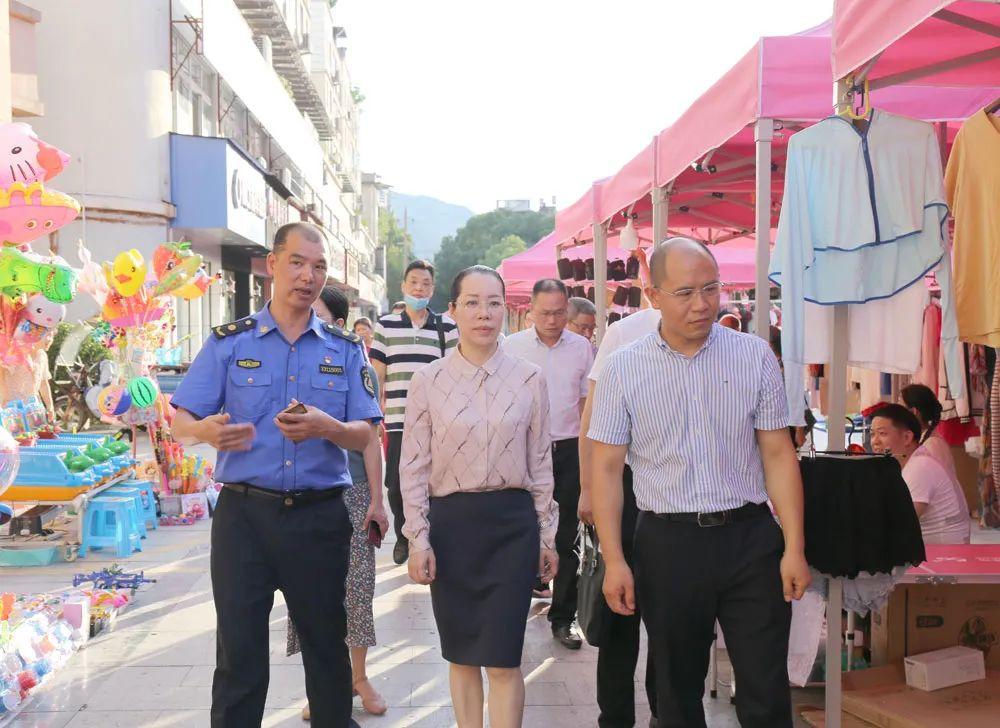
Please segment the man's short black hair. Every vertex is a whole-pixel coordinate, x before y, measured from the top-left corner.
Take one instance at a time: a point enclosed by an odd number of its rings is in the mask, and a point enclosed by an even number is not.
[[[428,272],[433,280],[435,276],[435,270],[433,264],[426,260],[418,259],[409,263],[405,269],[403,279],[405,281],[408,274],[414,270],[424,270]]]
[[[341,290],[332,286],[328,286],[323,288],[320,293],[319,298],[324,304],[330,312],[334,320],[342,320],[346,322],[349,315],[349,301],[347,295]]]
[[[311,242],[321,244],[325,242],[325,236],[321,228],[312,223],[304,221],[297,221],[284,224],[275,232],[273,243],[273,252],[276,254],[280,253],[287,241],[288,235],[297,231],[304,237]]]
[[[537,281],[534,285],[532,291],[532,301],[538,295],[542,293],[560,293],[569,298],[567,289],[565,285],[561,280],[553,278],[544,278]]]

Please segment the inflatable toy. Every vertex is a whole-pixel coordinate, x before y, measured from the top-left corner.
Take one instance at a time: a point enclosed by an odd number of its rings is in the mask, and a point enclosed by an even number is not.
[[[69,155],[55,147],[49,145],[39,139],[30,125],[22,122],[0,124],[0,186],[7,187],[18,181],[27,183],[48,181],[61,172],[70,161]]]

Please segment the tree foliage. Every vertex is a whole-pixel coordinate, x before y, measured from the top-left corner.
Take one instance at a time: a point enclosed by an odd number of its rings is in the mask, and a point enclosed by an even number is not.
[[[443,237],[440,251],[435,255],[436,285],[432,306],[435,311],[445,311],[451,282],[457,273],[467,267],[478,264],[496,267],[502,259],[532,246],[554,229],[554,214],[529,211],[516,211],[498,209],[491,212],[474,216],[452,236]]]
[[[497,268],[502,260],[506,258],[526,250],[527,246],[524,240],[515,234],[510,234],[505,236],[497,243],[487,249],[483,263],[488,266],[493,268]]]
[[[401,287],[403,272],[411,256],[412,246],[412,239],[409,234],[402,229],[393,212],[387,209],[381,209],[379,213],[379,242],[385,249],[387,274],[386,289],[390,305],[402,297]]]

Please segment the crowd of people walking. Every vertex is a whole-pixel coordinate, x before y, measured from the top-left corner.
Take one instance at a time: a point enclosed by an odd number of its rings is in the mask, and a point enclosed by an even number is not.
[[[173,432],[183,442],[208,442],[218,449],[217,477],[225,484],[213,522],[211,565],[219,633],[211,719],[216,728],[260,725],[268,683],[267,629],[274,592],[280,588],[289,607],[288,652],[302,651],[309,704],[303,717],[324,728],[352,727],[352,697],[374,716],[386,713],[388,704],[367,679],[365,657],[377,638],[373,613],[376,549],[391,525],[383,503],[383,481],[396,535],[393,558],[417,584],[429,585],[457,726],[507,728],[521,726],[526,694],[521,665],[526,620],[533,597],[550,596],[547,618],[560,649],[578,650],[578,533],[595,528],[606,568],[600,629],[586,638],[598,646],[597,695],[600,728],[635,726],[634,682],[643,625],[650,641],[644,680],[654,726],[705,726],[702,697],[715,625],[720,623],[738,684],[736,708],[741,725],[774,728],[793,725],[786,663],[792,600],[801,598],[811,579],[804,555],[803,490],[778,358],[767,341],[741,332],[741,320],[720,310],[724,282],[710,248],[689,238],[670,238],[641,259],[647,307],[613,324],[595,347],[596,309],[556,279],[539,280],[532,290],[529,328],[505,336],[505,282],[495,270],[477,264],[450,281],[447,312],[428,308],[436,283],[432,264],[413,260],[403,274],[401,306],[374,322],[358,318],[347,332],[348,299],[325,285],[327,260],[321,230],[305,222],[280,227],[267,262],[274,295],[261,311],[215,330],[175,394]],[[968,542],[968,521],[947,447],[934,434],[942,408],[929,389],[911,386],[873,417],[872,445],[898,459],[927,542]]]

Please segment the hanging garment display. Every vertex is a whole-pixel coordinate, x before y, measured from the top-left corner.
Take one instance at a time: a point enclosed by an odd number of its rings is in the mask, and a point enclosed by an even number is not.
[[[955,219],[954,285],[959,336],[966,341],[1000,348],[1000,273],[1000,206],[997,201],[1000,190],[1000,119],[982,110],[967,120],[957,134],[948,163],[946,177],[947,198]]]
[[[913,377],[913,382],[925,385],[933,392],[938,392],[938,364],[940,353],[940,345],[942,316],[940,304],[932,300],[924,310],[921,351],[921,362],[920,367]]]
[[[882,372],[910,374],[917,371],[921,364],[923,313],[929,299],[929,292],[921,280],[893,296],[858,305],[851,305],[848,323],[848,365]],[[832,307],[806,303],[804,309],[805,330],[808,334],[804,342],[805,364],[824,363],[830,361],[830,345],[834,311]]]
[[[804,488],[804,516],[805,554],[809,565],[828,576],[854,578],[861,572],[889,574],[894,567],[919,564],[926,559],[919,521],[899,465],[894,458],[883,456],[857,456],[818,454],[801,458],[800,465]]]
[[[831,117],[790,137],[788,146],[784,197],[769,278],[782,289],[782,351],[786,366],[786,385],[789,402],[799,403],[804,387],[802,368],[805,362],[805,302],[833,304],[861,304],[893,296],[920,281],[930,270],[936,270],[943,302],[943,346],[947,354],[949,382],[953,377],[957,393],[964,393],[956,360],[957,334],[951,292],[951,276],[940,152],[932,125],[873,109],[867,127],[861,131],[845,118]],[[790,408],[793,424],[803,424],[798,406]]]

